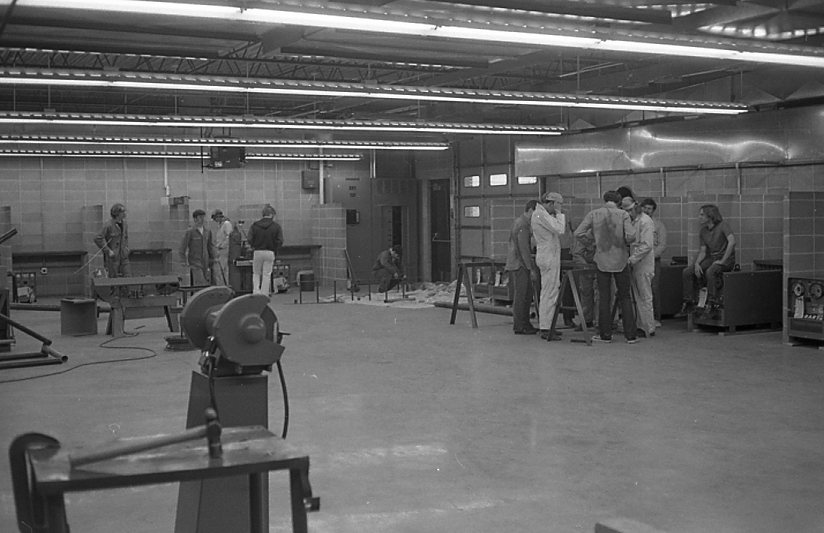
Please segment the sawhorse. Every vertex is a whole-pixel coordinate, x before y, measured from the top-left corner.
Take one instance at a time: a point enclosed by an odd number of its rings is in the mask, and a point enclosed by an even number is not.
[[[580,320],[582,335],[574,336],[569,337],[571,342],[583,342],[588,345],[592,345],[592,340],[588,330],[586,322],[576,279],[576,275],[588,275],[594,272],[594,268],[587,267],[578,264],[572,265],[566,265],[562,264],[562,280],[554,315],[552,319],[550,331],[555,331],[555,327],[559,314],[563,311],[576,311]],[[564,305],[563,302],[567,291],[571,291],[575,303],[574,307]]]
[[[467,301],[469,309],[472,327],[476,329],[478,328],[475,305],[474,304],[474,294],[472,286],[472,274],[474,268],[481,267],[490,267],[494,269],[496,262],[492,260],[477,261],[463,262],[459,264],[455,293],[453,301],[450,325],[454,325],[456,319],[461,289],[462,282],[466,290]]]

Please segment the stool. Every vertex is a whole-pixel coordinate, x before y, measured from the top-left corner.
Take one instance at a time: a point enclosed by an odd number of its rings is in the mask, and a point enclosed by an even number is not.
[[[61,300],[61,335],[71,335],[75,336],[88,335],[96,335],[98,332],[97,315],[97,305],[95,299],[81,298],[66,298]]]

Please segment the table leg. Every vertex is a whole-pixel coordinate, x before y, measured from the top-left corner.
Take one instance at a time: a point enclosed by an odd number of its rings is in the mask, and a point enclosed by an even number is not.
[[[290,492],[292,512],[293,533],[307,533],[307,522],[306,507],[304,501],[304,489],[302,479],[302,473],[300,468],[290,469]]]
[[[264,510],[263,494],[264,474],[258,473],[249,474],[249,490],[250,512],[250,533],[265,533],[264,526],[265,521],[263,516]]]

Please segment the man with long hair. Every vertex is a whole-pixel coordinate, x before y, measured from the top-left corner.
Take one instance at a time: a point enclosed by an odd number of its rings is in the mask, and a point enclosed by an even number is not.
[[[697,301],[697,293],[700,286],[706,286],[707,292],[706,308],[712,312],[722,305],[720,291],[723,273],[733,270],[735,263],[735,247],[736,241],[729,223],[724,220],[717,206],[712,204],[705,204],[699,210],[698,219],[701,226],[699,233],[699,251],[694,262],[686,267],[683,272],[683,293],[684,301],[681,311],[675,316],[685,316],[695,305]]]

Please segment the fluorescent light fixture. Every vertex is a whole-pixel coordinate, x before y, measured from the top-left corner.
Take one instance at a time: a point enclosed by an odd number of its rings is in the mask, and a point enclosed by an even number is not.
[[[654,54],[824,68],[824,51],[809,46],[745,43],[731,39],[678,36],[616,28],[603,29],[559,24],[548,17],[532,13],[534,22],[528,24],[506,18],[507,10],[484,11],[484,22],[414,15],[385,9],[332,3],[268,2],[268,8],[138,0],[17,0],[17,8],[29,8],[130,13],[168,17],[173,16],[264,24],[290,25],[450,39],[555,47]],[[500,22],[489,22],[489,13],[499,18]]]
[[[193,116],[112,114],[20,112],[0,112],[0,124],[77,125],[110,126],[120,127],[125,126],[190,128],[241,128],[264,129],[375,132],[406,132],[452,134],[553,136],[562,134],[565,128],[558,126],[422,122],[378,120],[374,121],[356,120],[295,119],[272,117],[246,116]]]
[[[449,143],[419,142],[341,141],[290,140],[221,138],[162,138],[107,136],[20,135],[12,134],[0,134],[0,144],[53,145],[92,145],[96,144],[134,146],[186,146],[201,147],[224,146],[240,146],[248,148],[329,149],[364,150],[394,150],[431,151],[448,150]]]
[[[37,149],[0,149],[0,157],[72,157],[95,158],[164,159],[204,159],[207,157],[198,153],[173,151],[131,151],[109,150],[59,150]],[[285,160],[308,161],[357,161],[363,158],[361,154],[311,154],[289,153],[246,153],[245,160]]]
[[[8,85],[65,86],[83,88],[94,87],[154,90],[219,92],[253,94],[343,97],[396,100],[433,101],[457,103],[531,106],[574,107],[705,114],[739,114],[747,111],[747,106],[742,104],[588,95],[434,87],[383,85],[260,78],[246,78],[215,76],[167,74],[136,72],[115,72],[80,70],[56,70],[12,67],[0,70],[0,84]]]

